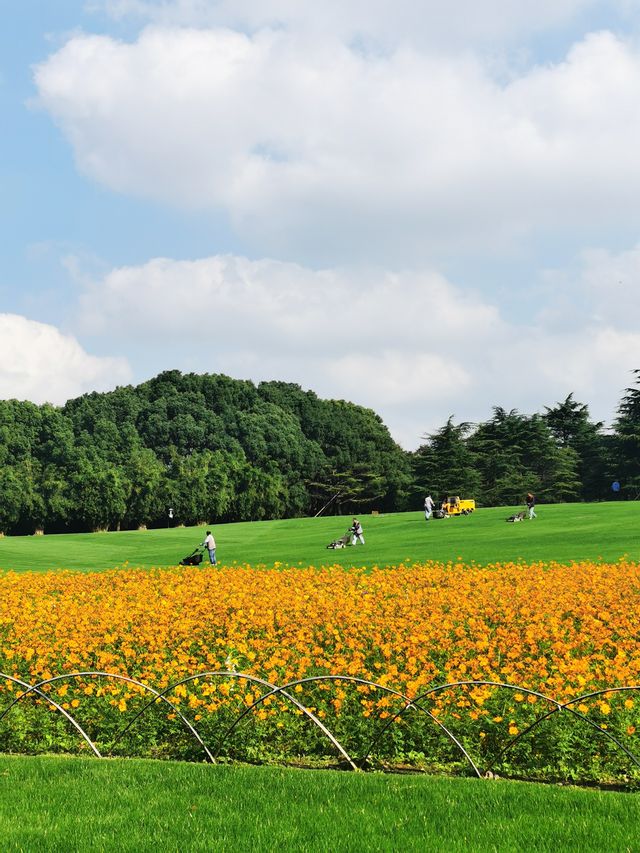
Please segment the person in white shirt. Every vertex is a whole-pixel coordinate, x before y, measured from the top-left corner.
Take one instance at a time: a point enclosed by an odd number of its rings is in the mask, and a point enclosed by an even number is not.
[[[425,520],[430,520],[435,505],[431,495],[429,494],[425,499],[424,504],[424,508]]]
[[[207,530],[205,539],[201,546],[202,547],[206,547],[208,551],[211,564],[216,565],[217,564],[216,557],[216,545],[215,540],[210,530]]]
[[[352,534],[352,539],[351,544],[355,546],[358,540],[364,545],[365,541],[363,535],[363,529],[358,519],[354,518],[350,530]]]

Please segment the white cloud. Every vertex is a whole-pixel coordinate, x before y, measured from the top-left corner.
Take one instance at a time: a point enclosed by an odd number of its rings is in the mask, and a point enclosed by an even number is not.
[[[589,405],[594,418],[610,421],[629,377],[629,370],[640,363],[640,334],[614,322],[598,322],[595,309],[587,312],[570,332],[533,317],[526,323],[509,322],[489,300],[451,283],[435,272],[391,272],[372,269],[330,269],[317,272],[301,266],[269,260],[253,261],[229,255],[193,261],[154,260],[140,266],[118,268],[88,287],[80,302],[78,324],[83,333],[106,337],[122,346],[135,339],[157,366],[221,373],[257,381],[276,379],[297,382],[325,397],[343,397],[376,410],[405,447],[415,447],[423,433],[439,428],[451,413],[458,420],[487,420],[493,404],[531,413],[565,398],[570,392]],[[587,306],[595,307],[600,294],[588,295],[581,283]]]
[[[547,352],[543,360],[543,366],[548,378],[557,376],[560,365],[566,383],[588,397],[589,393],[609,385],[613,405],[619,401],[621,392],[630,369],[640,363],[640,332],[631,333],[610,327],[589,328],[579,341],[567,341],[564,346],[560,344],[555,352]],[[617,379],[622,383],[617,387],[610,381]]]
[[[536,290],[536,298],[541,306],[537,319],[538,324],[561,333],[571,334],[576,329],[588,326],[595,328],[613,328],[625,333],[637,331],[640,314],[640,244],[617,253],[604,249],[586,249],[581,251],[575,262],[566,268],[546,270],[542,277],[542,283]]]
[[[197,261],[153,260],[141,266],[116,268],[88,291],[81,300],[81,328],[90,333],[109,332],[126,338],[134,332],[142,339],[151,339],[160,333],[173,333],[176,337],[186,335],[196,323],[210,322],[216,341],[227,349],[244,349],[249,341],[294,351],[299,348],[320,353],[386,348],[401,340],[404,346],[437,353],[453,335],[469,334],[473,340],[490,332],[499,323],[496,310],[470,293],[462,294],[437,273],[393,273],[372,269],[332,269],[316,272],[295,264],[266,259],[257,261],[231,256],[218,256]]]
[[[640,141],[640,55],[631,45],[607,32],[587,36],[559,64],[529,69],[505,84],[497,83],[479,60],[458,55],[442,56],[405,46],[385,55],[366,55],[333,38],[311,39],[284,31],[261,30],[250,36],[227,29],[194,30],[153,27],[129,45],[104,36],[76,36],[35,70],[40,102],[50,112],[72,143],[80,170],[111,189],[194,209],[223,209],[256,252],[316,263],[369,259],[398,265],[423,261],[437,251],[459,252],[470,247],[496,253],[521,235],[537,230],[554,233],[626,223],[638,210],[640,175],[635,165]]]
[[[635,332],[638,328],[640,315],[640,245],[617,254],[602,250],[587,251],[583,255],[583,272],[578,285],[587,296],[588,301],[593,307],[593,318],[603,324],[611,324],[618,328]]]
[[[0,398],[27,400],[40,404],[46,402],[60,405],[70,398],[92,390],[107,390],[130,380],[131,373],[125,358],[96,357],[86,353],[75,338],[63,334],[53,326],[29,320],[24,317],[12,314],[0,314]]]
[[[588,404],[593,417],[609,423],[613,418],[624,388],[629,382],[630,370],[640,364],[640,333],[629,332],[610,326],[587,324],[569,334],[540,328],[522,329],[516,353],[509,363],[523,387],[503,396],[504,406],[515,406],[524,411],[540,409],[542,404],[549,405],[563,398],[572,391],[576,398]]]
[[[438,0],[397,0],[393,4],[387,0],[325,0],[321,3],[310,3],[303,0],[159,0],[94,0],[91,7],[104,10],[116,19],[130,18],[168,25],[207,26],[224,26],[254,30],[266,27],[283,27],[293,30],[335,34],[346,40],[359,36],[384,44],[412,41],[426,42],[433,45],[487,42],[512,39],[527,33],[536,33],[564,25],[581,13],[602,5],[601,0],[540,0],[535,5],[515,3],[511,0],[460,0],[444,4]],[[623,0],[609,5],[620,6]]]
[[[361,398],[371,401],[378,399],[383,401],[386,407],[418,403],[423,406],[429,402],[440,403],[447,400],[451,401],[454,393],[457,399],[467,393],[472,380],[472,371],[465,366],[462,353],[457,349],[453,357],[435,352],[401,351],[386,348],[370,354],[351,354],[331,360],[326,369],[333,387],[351,394],[357,391]],[[373,408],[373,402],[368,405]]]

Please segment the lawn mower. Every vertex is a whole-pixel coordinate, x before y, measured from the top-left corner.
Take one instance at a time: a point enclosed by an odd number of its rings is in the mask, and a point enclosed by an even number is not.
[[[203,558],[203,554],[202,547],[198,546],[192,553],[184,558],[180,561],[179,565],[184,566],[197,566],[202,562]]]

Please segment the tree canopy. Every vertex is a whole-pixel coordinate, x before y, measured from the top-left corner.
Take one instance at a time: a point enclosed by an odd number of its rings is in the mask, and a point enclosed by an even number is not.
[[[424,494],[473,496],[480,505],[517,505],[529,490],[546,502],[610,498],[613,479],[621,482],[620,498],[634,499],[640,495],[640,370],[635,370],[632,385],[624,391],[611,432],[591,420],[587,406],[570,395],[539,413],[528,415],[496,406],[483,424],[455,423],[452,415],[440,429],[423,437],[423,443],[414,453],[401,450],[376,412],[343,400],[324,400],[294,384],[274,381],[257,384],[220,375],[201,375],[167,371],[138,386],[120,387],[109,393],[89,393],[58,407],[8,400],[0,400],[0,533],[27,533],[130,528],[168,524],[169,507],[173,510],[173,523],[187,524],[314,515],[328,504],[334,513],[401,510],[421,506]]]
[[[174,511],[174,523],[194,524],[203,521],[247,520],[313,514],[333,496],[338,511],[390,510],[401,504],[411,481],[409,457],[395,442],[375,412],[345,401],[323,400],[293,384],[269,382],[258,385],[221,375],[199,375],[168,371],[138,386],[121,387],[110,393],[88,393],[59,408],[15,401],[0,401],[0,532],[28,533],[40,528],[50,531],[114,529],[167,524],[169,507]]]

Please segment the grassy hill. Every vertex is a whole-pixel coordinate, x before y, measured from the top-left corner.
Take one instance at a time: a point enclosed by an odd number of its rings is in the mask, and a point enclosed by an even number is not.
[[[291,565],[318,565],[337,562],[346,567],[396,564],[403,561],[458,560],[483,564],[514,560],[532,561],[615,560],[623,556],[640,560],[640,501],[539,506],[537,519],[509,525],[504,520],[515,508],[491,508],[478,510],[471,516],[425,522],[421,512],[361,517],[367,544],[336,551],[327,550],[325,545],[345,532],[351,520],[346,517],[328,517],[239,523],[212,526],[218,544],[218,559],[221,564],[245,563],[273,565],[278,562]],[[145,567],[174,565],[204,539],[205,527],[120,532],[0,538],[0,569],[17,571],[58,569],[99,570],[125,565]]]

